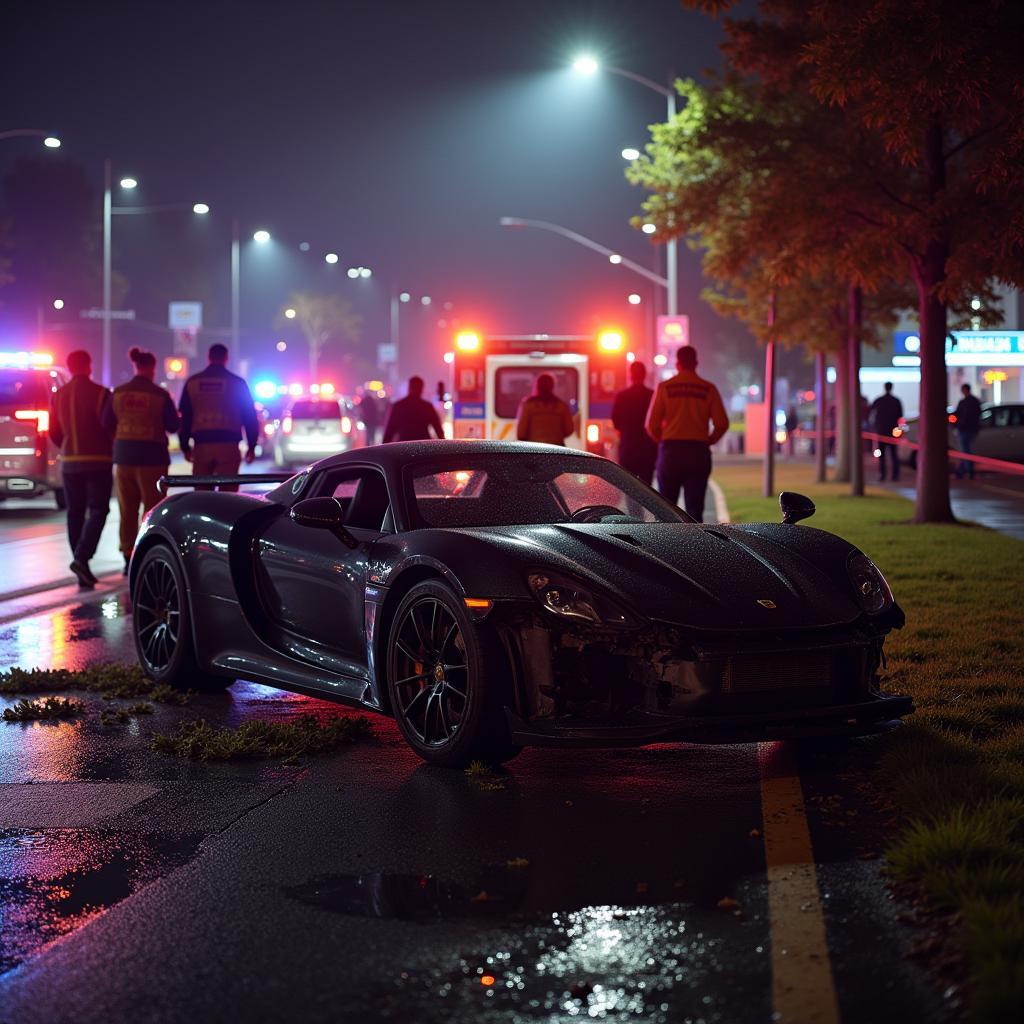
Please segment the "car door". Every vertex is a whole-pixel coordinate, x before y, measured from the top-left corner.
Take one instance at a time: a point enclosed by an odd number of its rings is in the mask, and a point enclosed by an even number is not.
[[[258,582],[264,609],[277,631],[277,643],[286,653],[342,675],[367,678],[367,655],[364,638],[364,590],[370,551],[391,517],[386,484],[379,469],[360,467],[325,471],[304,496],[336,496],[346,508],[346,527],[358,543],[351,549],[331,531],[295,524],[285,512],[264,529],[257,538]]]

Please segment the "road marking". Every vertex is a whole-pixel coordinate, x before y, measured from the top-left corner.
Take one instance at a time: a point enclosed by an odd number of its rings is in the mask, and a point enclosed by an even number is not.
[[[716,521],[719,523],[730,523],[731,521],[724,493],[722,489],[713,479],[708,479],[708,486],[711,492],[714,502]]]
[[[761,743],[758,750],[761,779],[763,825],[768,891],[772,960],[773,1020],[785,1024],[838,1024],[840,1018],[813,855],[799,775],[790,743]]]

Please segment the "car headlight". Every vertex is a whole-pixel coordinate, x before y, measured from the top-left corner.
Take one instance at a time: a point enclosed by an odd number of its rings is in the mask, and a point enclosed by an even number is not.
[[[596,595],[579,582],[566,577],[537,572],[528,575],[528,582],[532,593],[546,610],[563,619],[613,626],[629,626],[634,624],[629,617],[604,598]]]
[[[864,553],[855,552],[850,557],[847,564],[847,570],[851,581],[856,591],[858,600],[863,610],[869,614],[877,614],[889,608],[894,602],[890,588],[882,573]]]

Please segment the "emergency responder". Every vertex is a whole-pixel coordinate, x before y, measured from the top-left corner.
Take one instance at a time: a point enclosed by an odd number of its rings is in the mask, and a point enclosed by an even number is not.
[[[207,368],[187,379],[180,401],[181,426],[180,431],[181,448],[186,460],[192,462],[194,476],[219,475],[237,475],[240,464],[239,441],[243,431],[247,442],[246,463],[250,464],[255,460],[256,446],[259,439],[259,424],[254,402],[245,380],[227,370],[228,349],[222,344],[216,343],[209,348]],[[226,491],[238,491],[238,485],[223,485],[220,489]]]
[[[86,351],[78,350],[68,354],[67,365],[72,376],[69,382],[57,390],[51,401],[50,437],[61,450],[62,476],[66,500],[68,536],[73,555],[70,567],[82,588],[93,588],[97,581],[88,564],[94,555],[108,514],[112,487],[112,437],[102,424],[102,412],[111,392],[91,379],[91,355]]]
[[[120,516],[120,548],[124,558],[124,571],[126,575],[139,526],[140,504],[144,514],[162,498],[156,483],[169,469],[167,434],[178,431],[180,420],[172,399],[165,389],[155,384],[156,359],[153,353],[134,347],[128,353],[136,373],[131,380],[115,388],[104,409],[103,424],[113,435],[114,481]]]
[[[437,412],[433,405],[422,397],[425,382],[418,376],[414,376],[409,379],[406,397],[394,403],[388,411],[383,434],[383,443],[394,441],[422,440],[431,439],[431,429],[437,438],[443,438],[443,428]]]
[[[544,443],[563,446],[566,438],[574,432],[573,416],[569,405],[554,393],[555,382],[552,374],[542,373],[535,378],[533,393],[521,401],[517,415],[516,435],[518,440]]]
[[[873,432],[887,439],[878,442],[879,458],[879,480],[886,481],[886,459],[890,461],[891,479],[896,482],[899,478],[899,466],[898,449],[892,437],[903,415],[903,409],[899,398],[893,395],[893,382],[884,382],[884,394],[874,400],[870,407],[868,419]]]
[[[677,353],[677,374],[659,384],[647,415],[646,430],[659,446],[656,471],[659,491],[668,500],[676,504],[682,489],[685,511],[698,522],[702,521],[706,489],[712,466],[710,447],[724,435],[728,428],[728,418],[719,392],[715,385],[697,375],[698,352],[691,346],[684,346]]]
[[[648,434],[645,427],[645,419],[654,392],[645,385],[646,366],[635,360],[628,369],[632,384],[616,396],[612,411],[612,421],[620,436],[618,461],[621,466],[647,484],[651,483],[658,451],[657,446]]]

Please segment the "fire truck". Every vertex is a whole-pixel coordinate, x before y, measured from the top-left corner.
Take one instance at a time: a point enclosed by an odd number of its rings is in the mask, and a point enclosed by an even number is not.
[[[613,458],[617,447],[617,435],[610,420],[615,395],[627,385],[627,370],[631,353],[627,353],[623,333],[607,329],[596,336],[562,335],[483,336],[467,330],[456,335],[453,351],[446,357],[452,365],[452,435],[456,438],[477,438],[515,441],[517,412],[522,399],[532,393],[535,379],[542,372],[554,377],[556,395],[568,403],[573,413],[575,430],[565,444]]]

